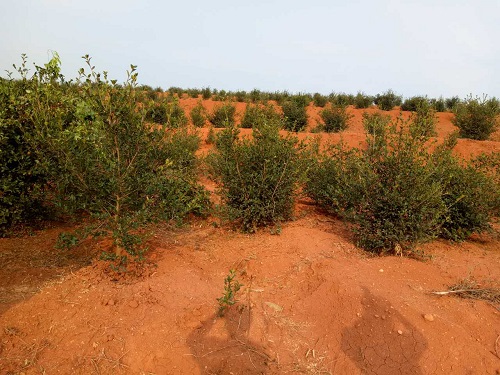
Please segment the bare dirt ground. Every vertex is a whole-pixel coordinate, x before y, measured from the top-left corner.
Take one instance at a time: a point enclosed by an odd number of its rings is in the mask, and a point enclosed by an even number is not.
[[[33,235],[0,240],[0,374],[377,374],[500,374],[500,308],[486,302],[433,295],[431,291],[441,291],[467,277],[483,280],[500,281],[500,238],[485,233],[461,244],[437,241],[422,246],[426,261],[397,257],[372,257],[353,245],[349,228],[343,223],[325,215],[304,199],[297,203],[296,220],[283,224],[282,233],[274,236],[268,228],[252,235],[235,232],[228,227],[213,225],[215,219],[195,220],[183,228],[157,227],[148,242],[150,251],[141,276],[114,277],[96,255],[110,243],[89,241],[70,251],[53,250],[57,235],[69,228],[56,224]],[[222,296],[225,278],[232,268],[243,286],[238,293],[238,303],[230,308],[224,317],[217,317],[217,298]],[[483,152],[500,151],[500,138],[497,132],[492,141],[481,142],[460,140],[455,152],[466,157]],[[355,115],[351,127],[340,135],[321,135],[325,139],[336,141],[341,137],[352,145],[363,143],[361,111],[352,110]],[[450,113],[439,114],[438,138],[453,132]],[[182,99],[185,109],[196,103],[196,99]],[[318,109],[309,107],[311,117]],[[207,130],[202,128],[200,134],[206,137]]]

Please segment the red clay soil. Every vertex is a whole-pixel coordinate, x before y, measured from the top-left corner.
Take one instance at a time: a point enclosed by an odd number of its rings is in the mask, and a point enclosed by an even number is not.
[[[349,229],[343,223],[324,215],[306,200],[297,203],[296,220],[284,224],[279,236],[266,229],[249,236],[217,225],[213,218],[193,221],[184,228],[156,227],[148,243],[150,251],[140,276],[116,277],[104,262],[96,260],[99,252],[109,246],[109,241],[87,242],[71,251],[53,250],[58,233],[69,229],[58,225],[21,238],[0,239],[0,374],[7,374],[436,374],[500,374],[500,308],[487,302],[434,295],[431,291],[442,291],[464,278],[473,277],[477,280],[500,281],[500,239],[492,235],[480,235],[460,245],[437,240],[420,248],[428,257],[418,260],[393,256],[373,257],[354,246]],[[236,277],[243,285],[237,295],[238,303],[230,307],[222,318],[217,315],[219,297],[224,293],[224,279],[231,269],[236,269]],[[500,142],[460,141],[456,152],[469,156],[484,151],[500,151]],[[354,146],[363,141],[361,133],[361,112],[351,109],[355,115],[351,127],[341,135]],[[442,137],[453,131],[450,114],[439,114],[438,136]],[[337,140],[336,135],[322,135],[326,139]],[[197,100],[183,99],[182,104]]]

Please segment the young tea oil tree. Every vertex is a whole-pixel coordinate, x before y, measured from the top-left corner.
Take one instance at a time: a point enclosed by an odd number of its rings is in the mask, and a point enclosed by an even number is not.
[[[320,111],[320,116],[323,122],[320,126],[322,131],[329,132],[339,132],[345,130],[349,125],[350,118],[355,117],[347,111],[347,106],[341,105],[333,105],[333,104]]]
[[[19,67],[13,66],[20,75],[20,79],[13,79],[13,73],[9,73],[8,79],[0,79],[0,228],[0,237],[7,235],[11,228],[17,224],[22,223],[30,224],[46,217],[49,212],[49,205],[45,204],[49,176],[45,171],[48,167],[37,152],[38,147],[44,149],[41,144],[33,144],[32,136],[34,129],[33,108],[39,104],[35,99],[35,92],[43,89],[45,84],[52,84],[53,90],[54,95],[43,95],[43,102],[49,104],[45,114],[47,122],[52,118],[65,117],[65,105],[59,91],[56,95],[54,90],[58,89],[59,70],[57,70],[59,58],[55,53],[53,59],[43,67],[37,67],[46,74],[40,77],[36,72],[32,77],[28,76],[27,55],[22,55],[22,62]]]
[[[458,127],[460,131],[460,137],[478,140],[487,140],[490,136],[498,127],[499,121],[498,117],[500,113],[500,109],[498,102],[495,98],[489,99],[485,96],[482,98],[471,96],[453,106],[453,112],[455,116],[452,121],[454,125]]]
[[[295,137],[289,136],[284,138],[279,135],[280,123],[264,122],[254,126],[254,135],[252,139],[246,138],[240,140],[238,128],[225,128],[218,136],[216,143],[216,151],[209,155],[208,160],[213,178],[218,182],[227,213],[230,220],[235,220],[244,231],[255,232],[258,227],[268,225],[273,225],[290,218],[292,214],[296,189],[304,174],[305,164],[303,156],[304,146],[300,145]]]
[[[140,102],[140,92],[136,90],[137,74],[135,66],[131,66],[126,82],[121,86],[114,80],[108,80],[106,72],[98,73],[92,65],[89,55],[85,57],[89,72],[82,68],[72,96],[68,100],[74,107],[70,118],[46,118],[49,109],[45,101],[40,100],[33,110],[34,127],[32,141],[43,140],[45,156],[57,162],[57,173],[52,173],[50,177],[54,190],[56,204],[66,212],[87,212],[95,218],[100,231],[111,234],[114,241],[114,257],[125,261],[128,255],[141,256],[141,249],[137,246],[141,240],[137,233],[138,228],[149,221],[181,217],[188,209],[197,210],[204,201],[202,190],[194,183],[193,172],[195,158],[194,153],[198,146],[199,138],[188,134],[186,130],[171,130],[165,125],[145,123],[145,116],[148,108]],[[56,86],[45,85],[44,91]],[[33,94],[40,96],[42,91]]]

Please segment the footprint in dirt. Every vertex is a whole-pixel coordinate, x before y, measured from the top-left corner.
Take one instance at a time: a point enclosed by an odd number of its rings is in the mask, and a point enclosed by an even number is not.
[[[382,374],[386,375],[397,374],[410,374],[419,375],[423,373],[418,362],[428,347],[426,338],[386,301],[372,294],[367,288],[363,288],[362,306],[365,308],[353,325],[343,330],[342,335],[341,347],[348,357],[352,359],[363,374]]]
[[[251,320],[251,310],[244,306],[233,305],[222,318],[215,314],[204,321],[189,335],[187,342],[202,374],[265,374],[270,372],[271,359],[262,347],[248,338]]]

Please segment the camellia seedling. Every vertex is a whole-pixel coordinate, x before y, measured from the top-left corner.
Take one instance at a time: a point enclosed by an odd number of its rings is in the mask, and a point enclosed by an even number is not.
[[[221,318],[223,316],[226,310],[237,302],[236,297],[235,299],[237,293],[243,285],[239,281],[235,280],[236,276],[235,270],[230,270],[224,281],[224,292],[223,296],[217,299],[219,306],[218,310],[218,314]]]

